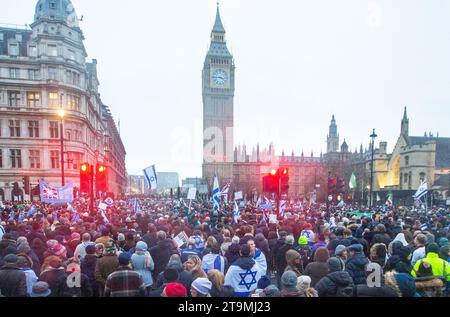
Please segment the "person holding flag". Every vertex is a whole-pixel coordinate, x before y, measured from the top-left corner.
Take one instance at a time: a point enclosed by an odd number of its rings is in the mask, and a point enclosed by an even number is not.
[[[428,189],[427,182],[425,181],[423,181],[414,195],[415,200],[421,202],[421,198],[427,194],[428,193]]]
[[[240,215],[240,211],[236,200],[235,199],[234,204],[233,217],[234,223],[238,223],[238,222]]]
[[[220,206],[220,191],[218,179],[217,175],[214,176],[213,192],[213,196],[214,210],[219,210]]]
[[[135,197],[133,208],[134,213],[139,214],[137,213],[142,213],[142,211],[141,211],[137,197]]]

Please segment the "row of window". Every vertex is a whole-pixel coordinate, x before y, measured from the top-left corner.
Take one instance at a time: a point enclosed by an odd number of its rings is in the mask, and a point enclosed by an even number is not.
[[[80,74],[74,71],[68,70],[66,72],[65,82],[72,85],[80,86]],[[9,68],[9,77],[13,79],[26,79],[21,77],[21,68]],[[54,67],[48,67],[48,79],[55,80],[59,80],[58,68]],[[40,70],[36,69],[28,69],[28,80],[40,80]]]
[[[66,124],[67,128],[65,130],[66,135],[65,135],[67,142],[72,140],[77,141],[82,141],[82,125],[73,123],[74,124]],[[22,137],[21,121],[19,120],[9,120],[9,137]],[[28,123],[28,137],[33,138],[40,138],[40,132],[39,121],[31,120]],[[56,121],[49,121],[49,132],[50,138],[54,139],[58,139],[60,137],[59,130],[59,123]],[[0,126],[0,136],[2,136],[1,133],[1,123]]]
[[[11,91],[7,91],[8,105],[10,107],[20,107],[21,103],[21,91],[15,91],[9,90]],[[27,107],[34,108],[39,106],[40,100],[40,92],[27,92],[26,95]],[[80,97],[72,94],[67,94],[67,109],[75,111],[80,111]],[[58,92],[48,92],[48,107],[53,108],[60,107],[61,103],[58,97]]]
[[[8,56],[16,57],[20,55],[20,48],[19,43],[8,43]],[[47,56],[53,57],[57,57],[59,56],[57,44],[47,44]],[[28,57],[32,57],[34,58],[38,57],[38,49],[36,44],[28,44]],[[65,57],[70,60],[75,61],[77,60],[77,56],[75,50],[66,48],[66,52]],[[4,40],[0,37],[0,42]],[[21,40],[19,41],[16,36],[17,41],[21,42]],[[3,36],[1,32],[0,36]]]
[[[9,154],[9,165],[11,168],[18,169],[22,168],[39,169],[41,168],[41,150],[28,150],[29,166],[23,166],[22,156],[23,152],[21,149],[11,149],[5,151],[0,148],[0,168],[6,168],[6,164],[3,162],[8,158],[3,156],[4,151]],[[78,170],[79,165],[83,158],[83,154],[76,152],[68,152],[67,155],[66,165],[65,168],[69,169]],[[55,169],[59,169],[61,165],[60,156],[60,150],[50,150],[50,168]]]

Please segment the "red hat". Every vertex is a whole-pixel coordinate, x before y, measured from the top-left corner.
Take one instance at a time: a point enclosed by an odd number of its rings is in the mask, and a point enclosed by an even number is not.
[[[187,296],[187,292],[186,287],[179,283],[168,283],[165,288],[165,292],[168,298],[169,297],[185,297]]]
[[[309,223],[308,222],[305,226],[306,229],[312,229],[312,225]]]

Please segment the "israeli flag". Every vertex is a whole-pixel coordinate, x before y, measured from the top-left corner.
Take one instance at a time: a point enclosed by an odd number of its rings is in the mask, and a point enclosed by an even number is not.
[[[133,209],[135,213],[140,213],[142,212],[140,208],[139,203],[137,198],[135,198],[134,203]]]
[[[18,219],[18,223],[22,223],[24,220],[25,219],[23,215],[24,213],[25,212],[21,209],[19,210]]]
[[[418,189],[414,196],[414,198],[418,201],[425,195],[429,192],[428,191],[427,182],[425,181],[426,182],[422,182],[422,183]]]
[[[234,201],[234,208],[233,215],[234,223],[237,223],[240,216],[240,211],[236,201]]]
[[[100,208],[100,213],[105,223],[108,224],[109,222],[109,221],[105,213],[105,210],[101,209]]]
[[[218,179],[217,175],[215,175],[214,180],[213,190],[213,194],[214,210],[219,210],[220,206],[220,195],[221,191],[220,191]]]
[[[280,206],[279,215],[282,217],[284,217],[284,212],[286,208],[286,201],[284,200],[280,200]]]
[[[9,216],[9,220],[12,221],[14,221],[15,214],[14,211],[11,211]]]
[[[33,215],[36,211],[35,207],[36,206],[32,205],[27,214],[27,217],[33,216]]]
[[[153,165],[143,170],[145,178],[147,183],[148,189],[152,190],[156,190],[157,188],[157,176],[155,168],[155,165]]]

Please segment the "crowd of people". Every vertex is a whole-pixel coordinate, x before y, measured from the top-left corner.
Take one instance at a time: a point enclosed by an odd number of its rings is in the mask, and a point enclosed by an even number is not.
[[[133,296],[156,297],[447,297],[450,281],[449,210],[433,208],[427,211],[401,207],[367,209],[361,206],[349,205],[339,208],[316,204],[309,206],[291,206],[285,209],[283,216],[272,216],[252,202],[248,202],[241,208],[238,220],[233,212],[234,204],[222,202],[219,210],[214,210],[212,202],[207,200],[194,200],[188,205],[180,200],[157,197],[134,197],[110,202],[106,208],[90,210],[88,201],[82,198],[74,200],[71,204],[52,205],[35,202],[3,202],[0,206],[1,217],[0,232],[0,297],[124,297]]]

